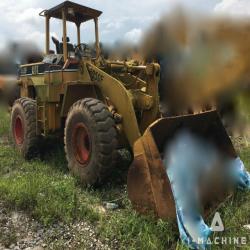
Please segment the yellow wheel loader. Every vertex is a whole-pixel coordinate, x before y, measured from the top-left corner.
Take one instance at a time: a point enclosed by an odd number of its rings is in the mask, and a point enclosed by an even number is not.
[[[175,205],[170,185],[162,159],[163,148],[173,137],[176,132],[182,128],[188,128],[215,143],[221,151],[236,158],[236,153],[216,111],[210,111],[174,117],[164,117],[160,111],[158,85],[160,77],[160,66],[155,63],[144,65],[127,61],[109,61],[102,58],[99,44],[98,19],[102,12],[67,1],[55,7],[44,11],[39,14],[45,18],[46,36],[46,52],[42,62],[34,63],[21,66],[18,83],[21,90],[21,98],[16,101],[12,107],[11,124],[12,137],[16,148],[26,159],[31,158],[41,136],[45,137],[59,130],[64,130],[65,151],[70,171],[81,179],[83,184],[96,184],[104,181],[106,176],[110,174],[116,163],[117,150],[120,146],[132,149],[134,153],[134,159],[128,173],[128,195],[136,210],[143,213],[150,211],[162,218],[175,218]],[[93,21],[95,29],[95,45],[94,49],[81,41],[81,25],[88,21]],[[50,21],[53,18],[62,20],[62,42],[52,36],[52,41],[55,47],[55,51],[50,49]],[[67,22],[75,23],[77,46],[73,45],[67,36]]]

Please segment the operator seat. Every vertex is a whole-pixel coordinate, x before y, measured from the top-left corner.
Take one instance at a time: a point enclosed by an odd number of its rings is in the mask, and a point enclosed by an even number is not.
[[[63,42],[61,42],[60,44],[59,40],[52,36],[52,40],[56,47],[56,53],[59,54],[63,54]],[[70,52],[74,52],[75,50],[73,44],[69,43],[70,40],[68,36],[66,39],[68,40],[66,40],[67,42],[67,47],[68,53]],[[63,39],[61,40],[63,41]]]
[[[75,50],[73,44],[69,43],[70,41],[69,37],[66,38],[67,46],[68,53],[71,52],[75,52]],[[63,39],[62,37],[62,42],[60,44],[60,50],[63,54]]]

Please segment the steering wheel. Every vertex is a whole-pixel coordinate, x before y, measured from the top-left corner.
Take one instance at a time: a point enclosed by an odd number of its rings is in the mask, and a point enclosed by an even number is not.
[[[85,43],[82,43],[78,44],[75,48],[75,53],[81,57],[91,57],[92,51],[90,47],[86,44]]]

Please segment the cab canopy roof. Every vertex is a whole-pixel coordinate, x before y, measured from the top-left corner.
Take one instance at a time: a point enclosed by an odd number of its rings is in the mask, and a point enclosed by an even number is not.
[[[52,18],[62,19],[62,11],[65,10],[66,18],[67,21],[73,22],[77,24],[99,17],[102,13],[102,12],[91,8],[80,5],[70,1],[66,1],[48,10],[45,10],[40,14],[44,16],[54,17]]]

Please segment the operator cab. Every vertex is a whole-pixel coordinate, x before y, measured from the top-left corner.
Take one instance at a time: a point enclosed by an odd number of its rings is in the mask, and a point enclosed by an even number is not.
[[[100,54],[100,50],[98,28],[98,18],[103,12],[90,8],[74,3],[70,1],[66,1],[48,10],[45,10],[40,13],[40,16],[44,16],[46,20],[46,46],[45,57],[43,61],[45,64],[63,65],[63,68],[70,67],[72,63],[75,65],[79,63],[79,59],[84,58],[91,58],[95,57],[95,59],[99,58]],[[81,42],[81,24],[91,20],[93,20],[95,25],[95,52],[88,45]],[[51,37],[52,41],[55,46],[56,53],[52,50],[50,50],[50,18],[54,18],[62,20],[63,34],[62,40],[60,41],[54,36]],[[75,23],[77,32],[77,45],[74,46],[67,35],[67,22]]]

